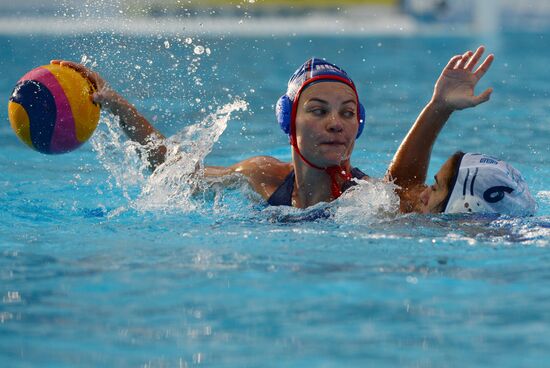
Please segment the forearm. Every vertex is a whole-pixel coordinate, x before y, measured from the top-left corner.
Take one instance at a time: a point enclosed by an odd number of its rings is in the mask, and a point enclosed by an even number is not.
[[[138,110],[121,96],[113,91],[101,102],[103,108],[115,115],[119,117],[121,126],[126,135],[132,140],[144,145],[148,143],[153,139],[164,139],[164,136],[153,127],[144,116],[140,114]]]
[[[158,131],[153,127],[143,115],[141,115],[137,109],[120,95],[113,91],[109,91],[101,103],[103,108],[110,112],[119,118],[119,122],[121,127],[128,138],[142,145],[149,147],[147,154],[147,158],[150,164],[153,169],[165,160],[166,148],[162,141],[166,138]]]
[[[425,182],[433,145],[441,130],[451,115],[452,111],[444,104],[431,100],[424,108],[400,145],[388,169],[387,177],[392,180],[398,185],[402,187],[408,187]]]

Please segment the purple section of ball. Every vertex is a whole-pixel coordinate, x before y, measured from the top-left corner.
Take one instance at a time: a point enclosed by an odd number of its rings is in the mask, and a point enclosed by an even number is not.
[[[57,116],[50,146],[50,153],[61,153],[70,151],[76,148],[82,144],[76,137],[75,124],[71,107],[69,102],[62,87],[55,76],[46,68],[40,67],[32,70],[21,78],[22,81],[28,79],[37,81],[46,86],[53,96],[56,104]]]

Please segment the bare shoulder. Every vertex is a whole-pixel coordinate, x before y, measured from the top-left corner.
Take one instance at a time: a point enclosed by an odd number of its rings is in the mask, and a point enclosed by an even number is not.
[[[240,162],[232,166],[231,168],[233,172],[240,173],[250,178],[257,178],[259,179],[281,181],[289,174],[292,169],[292,165],[290,163],[284,162],[269,156],[256,156]]]
[[[272,157],[266,156],[256,156],[237,163],[231,167],[232,171],[244,175],[248,180],[253,189],[267,199],[277,188],[281,184],[292,169],[292,165],[289,163],[283,162]]]

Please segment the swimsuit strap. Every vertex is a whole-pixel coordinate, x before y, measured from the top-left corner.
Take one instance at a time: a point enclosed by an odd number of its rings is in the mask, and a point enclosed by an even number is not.
[[[294,171],[291,171],[284,180],[283,182],[274,192],[268,199],[268,204],[272,206],[279,206],[283,205],[288,206],[292,206],[292,195],[294,187],[294,182],[295,176]],[[352,177],[354,178],[361,179],[367,175],[357,168],[352,168],[351,173]],[[342,188],[342,192],[357,184],[354,181],[350,180],[343,183]]]
[[[292,205],[292,195],[294,187],[294,183],[295,175],[293,169],[287,176],[284,181],[275,191],[268,200],[268,204],[272,206],[279,206],[283,205],[290,206]]]
[[[361,179],[367,176],[364,172],[357,168],[352,168],[351,170],[351,174],[352,178],[359,179]],[[357,184],[355,181],[351,180],[346,180],[342,185],[341,189],[342,193],[349,189]]]
[[[355,167],[351,169],[351,173],[353,178],[361,179],[367,175],[358,168]]]

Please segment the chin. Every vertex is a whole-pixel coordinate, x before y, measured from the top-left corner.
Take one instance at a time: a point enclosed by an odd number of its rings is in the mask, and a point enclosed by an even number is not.
[[[422,206],[421,209],[420,213],[425,214],[429,214],[433,212],[426,206]]]
[[[436,214],[441,213],[441,212],[434,208],[426,208],[424,212],[422,213],[431,214]]]
[[[319,161],[323,161],[325,164],[329,164],[332,166],[336,165],[340,165],[346,161],[349,160],[349,156],[346,151],[330,151],[332,152],[327,152],[319,158]]]
[[[317,165],[324,167],[328,167],[342,165],[345,161],[340,154],[337,156],[329,157],[325,157],[319,160],[319,164]]]

